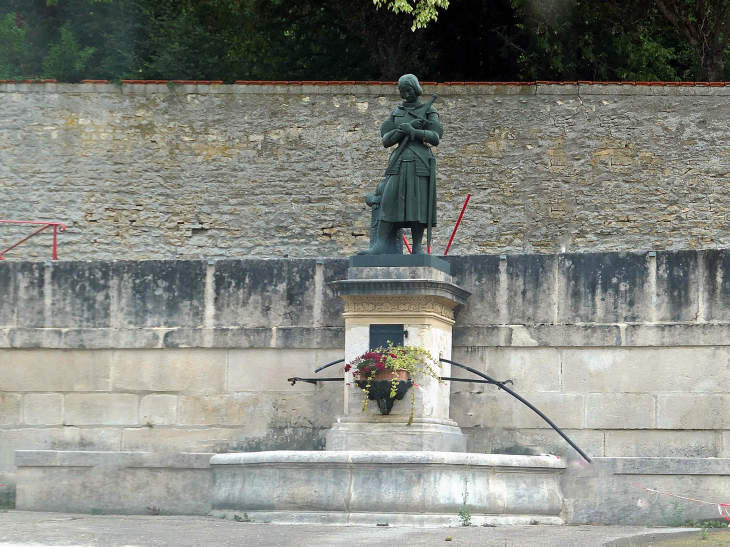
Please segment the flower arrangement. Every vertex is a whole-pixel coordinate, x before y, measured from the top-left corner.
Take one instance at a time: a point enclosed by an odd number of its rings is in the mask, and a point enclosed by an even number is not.
[[[416,391],[419,387],[414,381],[417,372],[434,378],[441,382],[437,369],[440,368],[427,350],[417,346],[394,346],[390,343],[388,348],[369,351],[358,357],[344,367],[345,372],[352,370],[356,383],[364,391],[363,412],[367,409],[369,399],[377,399],[377,395],[383,397],[382,393],[373,393],[374,382],[384,380],[391,381],[390,392],[386,395],[391,398],[390,407],[394,398],[402,398],[408,388],[413,387],[410,418],[407,425],[411,425],[414,418]],[[384,408],[379,404],[382,413]]]

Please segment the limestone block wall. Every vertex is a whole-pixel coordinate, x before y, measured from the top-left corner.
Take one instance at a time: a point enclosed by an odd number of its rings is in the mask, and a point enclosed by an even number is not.
[[[292,387],[285,378],[311,375],[315,368],[342,357],[344,344],[340,301],[328,295],[327,282],[346,276],[346,264],[340,260],[254,260],[205,262],[195,261],[91,262],[0,262],[0,484],[13,486],[13,456],[16,449],[151,450],[162,452],[256,450],[291,448],[323,449],[324,436],[343,406],[342,386],[299,383]]]
[[[226,452],[231,450],[322,449],[325,431],[343,414],[343,394],[339,383],[288,385],[286,377],[312,376],[314,368],[344,356],[343,302],[333,296],[326,283],[347,277],[344,259],[248,259],[208,261],[1,262],[0,267],[0,484],[13,485],[13,451],[24,449]],[[544,411],[591,456],[730,457],[730,428],[727,411],[730,396],[730,251],[711,250],[678,252],[533,255],[482,255],[449,257],[456,282],[473,294],[457,313],[453,336],[453,359],[502,380],[512,379],[514,389]],[[575,454],[561,438],[527,408],[489,385],[451,383],[451,415],[466,432],[470,452],[524,452],[526,447],[574,458]],[[335,366],[320,375],[335,376],[342,370]]]
[[[379,127],[399,99],[394,85],[189,85],[1,84],[0,93],[0,191],[5,219],[64,221],[69,230],[60,237],[60,258],[73,260],[346,256],[367,246],[369,213],[363,198],[380,180],[389,155],[379,141]],[[467,193],[473,194],[452,254],[642,250],[723,248],[728,246],[730,198],[727,181],[729,170],[730,86],[532,85],[426,85],[425,94],[441,93],[436,103],[446,131],[436,152],[439,168],[439,223],[433,248],[442,253]],[[42,234],[7,255],[12,258],[50,259],[50,235]],[[0,247],[8,246],[28,234],[28,228],[0,226]]]
[[[730,253],[722,250],[666,252],[453,257],[451,261],[454,274],[473,295],[459,314],[454,330],[454,359],[497,378],[514,380],[514,389],[555,420],[588,454],[612,457],[631,456],[721,457],[730,455],[727,405],[730,401],[729,290],[728,272]],[[453,383],[452,388],[452,415],[470,436],[470,448],[476,451],[511,451],[519,444],[560,453],[566,451],[563,441],[531,411],[512,398],[489,387]]]

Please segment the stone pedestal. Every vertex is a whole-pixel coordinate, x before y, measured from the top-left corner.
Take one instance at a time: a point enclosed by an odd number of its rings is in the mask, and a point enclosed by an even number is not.
[[[350,362],[370,349],[370,325],[402,324],[406,333],[404,345],[422,347],[428,351],[440,367],[439,376],[451,376],[451,366],[447,363],[439,362],[439,358],[450,359],[455,307],[465,302],[470,293],[453,284],[448,263],[430,255],[381,255],[351,257],[348,279],[331,284],[336,294],[345,301],[345,361]],[[411,392],[395,404],[389,416],[382,416],[373,401],[369,401],[367,412],[362,411],[364,394],[355,384],[351,371],[345,377],[344,416],[327,434],[326,450],[399,450],[465,452],[465,442],[460,429],[449,416],[450,385],[425,376],[415,378],[417,389],[413,425],[407,426],[411,411]]]

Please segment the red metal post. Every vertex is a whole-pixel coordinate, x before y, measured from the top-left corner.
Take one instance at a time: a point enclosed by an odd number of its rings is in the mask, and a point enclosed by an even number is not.
[[[52,256],[52,260],[58,260],[57,253],[57,225],[53,224],[53,241]]]
[[[468,194],[464,204],[462,208],[456,224],[451,236],[448,244],[444,253],[444,257],[447,255],[454,238],[456,232],[462,219],[465,210],[472,194]]]
[[[409,254],[412,254],[412,251],[410,246],[404,234],[402,234],[403,241],[406,246],[407,250],[408,250]]]

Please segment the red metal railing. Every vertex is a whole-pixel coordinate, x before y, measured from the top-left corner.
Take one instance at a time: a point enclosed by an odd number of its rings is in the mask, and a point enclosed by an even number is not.
[[[53,226],[53,239],[52,260],[58,260],[57,251],[57,233],[66,231],[66,226],[61,223],[52,222],[32,221],[0,220],[0,223],[25,224],[41,225],[43,226],[25,238],[4,250],[0,252],[0,260],[4,260],[3,255],[7,252],[18,246],[32,237],[49,227]]]
[[[467,196],[451,236],[443,256],[447,255],[459,226],[470,198],[471,194],[469,193]]]

